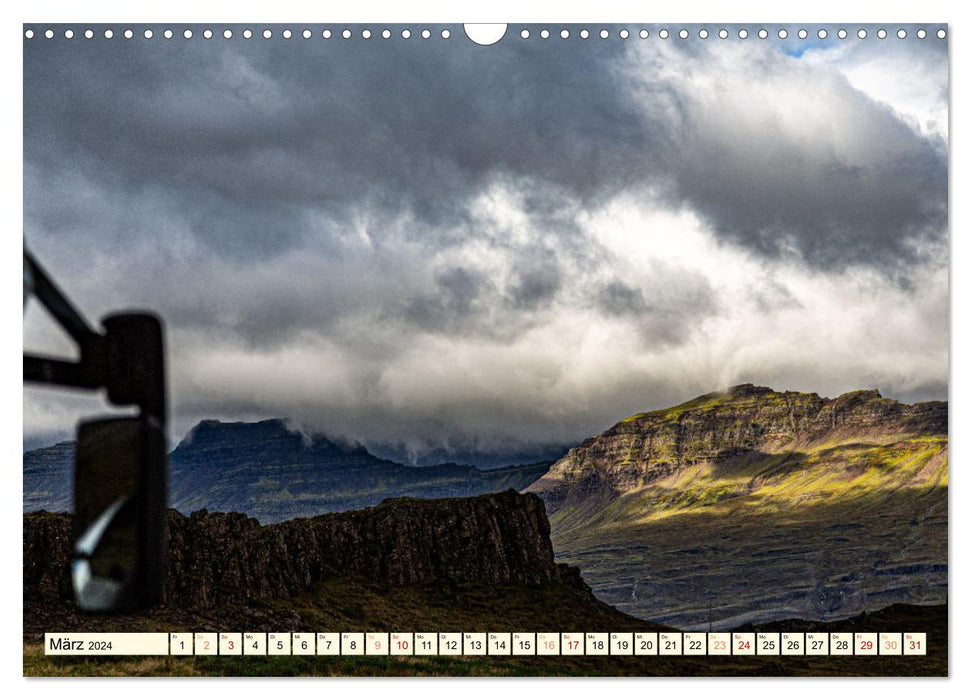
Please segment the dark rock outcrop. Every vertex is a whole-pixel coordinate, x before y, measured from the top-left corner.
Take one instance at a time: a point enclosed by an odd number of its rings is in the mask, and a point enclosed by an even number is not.
[[[198,609],[268,597],[285,597],[299,594],[325,578],[347,576],[392,587],[441,581],[497,584],[539,585],[554,582],[587,590],[575,569],[554,563],[549,524],[540,498],[509,491],[472,498],[431,500],[396,499],[359,511],[325,515],[264,526],[242,514],[197,512],[188,517],[170,510],[167,605]],[[70,516],[39,513],[24,516],[24,597],[31,602],[71,597],[67,569],[70,546]]]

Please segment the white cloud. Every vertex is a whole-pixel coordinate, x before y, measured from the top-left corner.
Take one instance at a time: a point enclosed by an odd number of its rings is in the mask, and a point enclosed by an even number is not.
[[[854,41],[839,44],[832,48],[809,50],[800,59],[810,65],[835,69],[845,76],[852,86],[874,99],[887,104],[925,137],[938,137],[946,143],[948,139],[949,66],[937,47],[925,45],[936,40],[932,38],[917,42],[894,42],[883,51],[874,51],[862,42]]]
[[[927,47],[884,53],[891,70],[914,69],[894,88],[870,48],[785,56],[773,42],[631,42],[612,54],[605,42],[581,69],[561,44],[538,63],[523,43],[497,53],[502,71],[521,65],[509,104],[464,93],[469,74],[487,82],[487,95],[508,94],[511,86],[482,73],[476,62],[421,60],[408,78],[436,88],[415,102],[409,86],[390,81],[379,59],[339,67],[318,56],[345,95],[308,89],[293,98],[292,87],[321,76],[290,71],[289,54],[225,54],[206,71],[190,72],[176,85],[157,54],[143,54],[127,79],[152,93],[152,115],[136,105],[102,114],[84,86],[99,84],[100,69],[57,60],[56,50],[35,58],[65,91],[28,90],[26,109],[46,113],[64,100],[78,107],[77,122],[33,120],[25,138],[27,240],[90,319],[131,304],[156,309],[168,321],[174,438],[201,418],[246,419],[286,416],[304,427],[420,456],[449,450],[514,454],[525,446],[575,442],[625,416],[743,381],[830,394],[871,385],[903,399],[942,397],[947,387],[947,253],[944,234],[946,160],[937,137],[943,60]],[[25,432],[49,431],[76,407],[25,396]],[[27,312],[24,341],[40,350],[53,339],[35,314]],[[89,125],[128,113],[109,138]],[[233,84],[207,89],[227,75]],[[240,90],[254,102],[240,108]]]

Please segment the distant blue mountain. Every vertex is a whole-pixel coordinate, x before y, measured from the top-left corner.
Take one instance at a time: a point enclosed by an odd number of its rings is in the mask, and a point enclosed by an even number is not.
[[[274,419],[254,423],[202,420],[170,454],[170,505],[186,514],[200,509],[243,512],[266,523],[376,505],[386,498],[404,496],[427,498],[471,496],[511,489],[521,490],[547,472],[550,461],[486,470],[467,465],[447,464],[416,468],[376,457],[359,445],[343,445],[323,437],[308,438],[287,428],[282,420]],[[74,442],[24,453],[24,512],[41,509],[63,511],[71,508],[71,485]]]
[[[24,512],[43,510],[54,512],[70,511],[72,507],[73,479],[73,466],[76,443],[72,441],[64,441],[51,446],[25,452],[23,456],[23,506]]]

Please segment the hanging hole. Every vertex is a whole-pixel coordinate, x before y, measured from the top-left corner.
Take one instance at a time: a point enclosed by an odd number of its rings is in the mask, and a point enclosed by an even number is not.
[[[483,46],[493,45],[499,41],[504,37],[507,30],[507,24],[489,24],[471,23],[464,25],[464,30],[467,37],[476,44]],[[446,38],[443,34],[443,38]]]

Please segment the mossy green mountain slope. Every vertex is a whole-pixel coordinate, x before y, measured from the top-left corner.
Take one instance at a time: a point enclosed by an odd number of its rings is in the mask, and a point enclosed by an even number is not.
[[[935,603],[947,601],[947,403],[931,402],[909,406],[884,398],[874,391],[856,391],[831,400],[816,395],[741,385],[723,393],[708,394],[669,409],[634,415],[572,450],[529,489],[542,495],[551,517],[553,543],[559,560],[578,565],[599,598],[639,617],[687,627],[728,627],[747,622],[782,618],[833,619],[900,602]]]

